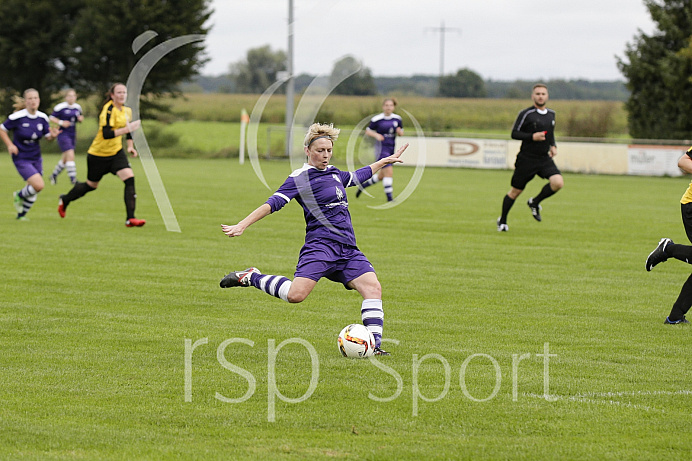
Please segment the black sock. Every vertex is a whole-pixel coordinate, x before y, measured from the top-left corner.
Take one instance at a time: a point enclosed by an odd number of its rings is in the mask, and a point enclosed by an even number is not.
[[[62,196],[63,204],[65,208],[72,201],[79,199],[87,193],[96,189],[92,187],[85,182],[77,182],[70,191],[66,194]]]
[[[134,176],[124,181],[125,186],[124,193],[124,198],[126,209],[127,215],[127,219],[134,219],[135,217],[136,195],[135,191]]]
[[[668,244],[665,248],[665,253],[666,255],[687,263],[692,265],[692,246],[683,245],[679,244]]]
[[[500,223],[502,224],[506,224],[508,214],[515,202],[515,199],[510,198],[507,194],[503,200],[502,209],[502,213],[500,219]]]
[[[533,199],[533,203],[534,205],[538,205],[541,201],[555,194],[556,192],[551,189],[550,184],[551,183],[547,183],[542,189],[540,193],[535,197]]]
[[[692,275],[690,275],[684,284],[678,297],[673,306],[669,316],[669,321],[674,321],[682,319],[689,310],[692,305]]]

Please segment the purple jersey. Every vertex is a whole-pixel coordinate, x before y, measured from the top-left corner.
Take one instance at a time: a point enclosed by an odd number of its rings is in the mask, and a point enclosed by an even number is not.
[[[18,149],[18,154],[13,158],[24,160],[34,160],[40,158],[41,152],[39,143],[39,139],[50,134],[49,127],[49,118],[45,113],[38,111],[33,115],[29,114],[27,110],[23,109],[8,116],[7,120],[0,125],[0,128],[7,132],[13,131],[13,143]]]
[[[402,120],[400,116],[392,113],[390,116],[385,116],[383,112],[371,119],[368,128],[384,136],[384,140],[380,142],[376,142],[376,153],[378,158],[391,155],[395,152],[395,138],[397,134],[397,128],[403,128]]]
[[[294,198],[303,207],[306,224],[306,244],[313,240],[328,239],[356,247],[356,241],[349,211],[345,188],[354,186],[367,180],[372,177],[372,169],[368,166],[361,168],[354,172],[342,172],[330,164],[325,170],[320,170],[305,163],[303,167],[292,172],[283,184],[266,202],[271,208],[272,212],[278,211]]]
[[[62,127],[62,131],[61,135],[65,135],[69,134],[74,135],[76,131],[75,127],[77,122],[77,117],[82,115],[82,109],[80,105],[76,103],[71,105],[66,102],[62,102],[55,106],[51,116],[63,121],[70,121],[70,127]]]

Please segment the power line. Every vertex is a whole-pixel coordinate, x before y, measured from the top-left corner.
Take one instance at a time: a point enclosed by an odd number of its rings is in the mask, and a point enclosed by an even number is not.
[[[446,33],[456,31],[461,33],[461,29],[457,28],[450,27],[446,27],[443,20],[440,27],[429,27],[425,30],[431,30],[436,33],[440,33],[440,70],[439,68],[440,77],[444,77],[444,59],[445,37]]]

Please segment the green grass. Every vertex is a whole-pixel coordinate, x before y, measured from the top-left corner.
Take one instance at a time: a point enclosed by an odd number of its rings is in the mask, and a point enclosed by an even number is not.
[[[662,236],[685,242],[678,202],[689,179],[566,175],[566,189],[544,203],[544,222],[536,224],[522,200],[539,191],[541,181],[532,182],[509,216],[510,232],[501,234],[494,229],[502,197],[509,187],[510,172],[428,168],[413,196],[393,209],[378,212],[368,206],[382,204],[381,186],[370,188],[376,198],[351,199],[350,207],[360,247],[375,266],[383,287],[386,337],[400,342],[387,345],[394,355],[378,360],[393,370],[387,373],[366,360],[347,360],[338,355],[335,336],[346,323],[360,322],[358,294],[324,279],[304,303],[292,306],[252,288],[221,290],[217,283],[227,271],[255,265],[267,273],[292,275],[304,235],[302,211],[295,203],[249,228],[241,238],[227,239],[218,225],[237,222],[274,192],[261,186],[249,163],[218,159],[203,160],[159,159],[157,163],[182,232],[166,232],[139,161],[134,161],[138,192],[138,217],[148,219],[143,229],[125,229],[121,182],[105,177],[99,189],[71,205],[64,220],[56,215],[57,195],[69,189],[65,179],[41,192],[27,222],[15,222],[10,195],[23,184],[6,157],[0,172],[2,259],[0,266],[0,459],[482,459],[689,459],[692,451],[688,428],[692,401],[690,327],[661,324],[691,267],[674,259],[646,273],[643,261]],[[269,422],[268,344],[294,338],[307,341],[320,359],[316,392],[298,404],[275,399],[275,422]],[[276,357],[276,380],[280,394],[297,400],[308,390],[312,368],[307,348],[288,343]],[[474,354],[486,354],[495,360],[502,376],[496,397],[479,403],[466,396],[460,382],[461,367]],[[478,400],[492,395],[497,372],[487,357],[476,356],[465,366],[465,391]],[[217,348],[231,338],[245,338],[255,345],[229,344],[224,358],[255,377],[255,393],[242,403],[223,403],[215,393],[238,400],[250,389],[247,379],[218,362]],[[185,341],[208,340],[192,354],[191,402],[185,402]],[[291,169],[286,162],[265,162],[261,166],[272,188],[278,187]],[[451,369],[448,393],[437,401],[418,400],[414,416],[414,378],[420,393],[429,399],[441,396],[445,381],[442,359]],[[549,390],[558,400],[545,401],[543,349],[549,343]],[[414,170],[396,167],[395,190],[401,191]],[[392,397],[397,393],[397,375],[402,383],[400,395],[387,402],[375,402],[367,396]],[[528,354],[518,365],[516,382],[512,370],[513,356]],[[86,170],[84,155],[77,156],[80,178]],[[58,156],[43,158],[49,172]]]

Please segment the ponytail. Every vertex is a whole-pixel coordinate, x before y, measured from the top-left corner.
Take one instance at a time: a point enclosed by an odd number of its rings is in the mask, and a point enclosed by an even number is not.
[[[13,104],[14,111],[16,112],[26,108],[25,96],[30,92],[38,92],[36,89],[32,88],[28,88],[23,92],[23,96],[16,95],[12,96]]]

